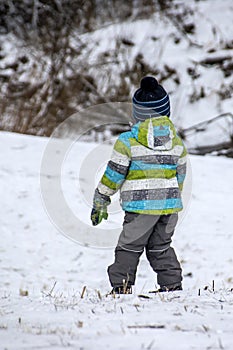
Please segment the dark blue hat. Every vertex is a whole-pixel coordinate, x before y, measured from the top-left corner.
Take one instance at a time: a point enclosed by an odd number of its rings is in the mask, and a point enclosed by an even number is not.
[[[133,100],[133,116],[136,121],[143,121],[146,119],[161,116],[170,116],[170,102],[168,94],[162,86],[158,84],[157,80],[154,77],[148,76],[142,79],[140,84],[140,88],[134,93]]]

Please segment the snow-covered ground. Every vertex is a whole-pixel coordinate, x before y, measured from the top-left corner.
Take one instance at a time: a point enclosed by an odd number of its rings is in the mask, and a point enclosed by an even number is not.
[[[137,281],[132,295],[122,296],[114,298],[106,295],[110,288],[106,271],[107,266],[113,262],[113,249],[96,249],[81,246],[59,233],[51,223],[43,208],[40,191],[40,169],[42,157],[48,140],[44,138],[25,136],[1,132],[0,137],[1,147],[0,162],[1,228],[0,263],[0,349],[16,350],[23,349],[109,349],[232,349],[233,343],[232,321],[233,317],[233,282],[232,257],[233,235],[232,222],[233,188],[232,178],[233,168],[233,160],[221,157],[209,157],[190,156],[192,168],[192,197],[189,209],[177,229],[174,239],[175,246],[183,267],[184,277],[184,291],[180,292],[150,295],[150,299],[141,299],[137,295],[155,288],[156,278],[143,255],[138,270]],[[75,183],[82,156],[98,145],[79,143],[76,159],[65,178],[64,193],[72,208],[76,209],[75,202],[83,204]],[[88,218],[90,209],[83,206],[81,213],[85,222]],[[98,234],[91,226],[87,226],[91,235]],[[102,164],[102,152],[97,152],[96,156]],[[96,175],[90,172],[89,177]]]

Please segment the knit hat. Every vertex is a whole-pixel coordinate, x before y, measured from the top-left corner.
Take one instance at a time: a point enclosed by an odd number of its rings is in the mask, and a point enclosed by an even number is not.
[[[141,79],[140,88],[134,93],[133,100],[133,117],[136,121],[136,122],[140,121],[144,121],[146,119],[161,116],[170,116],[170,102],[168,94],[162,86],[158,84],[157,80],[153,77],[147,76]]]

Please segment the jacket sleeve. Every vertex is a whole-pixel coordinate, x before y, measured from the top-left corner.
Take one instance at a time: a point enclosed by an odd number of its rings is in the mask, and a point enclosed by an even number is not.
[[[183,189],[183,186],[186,174],[187,164],[187,151],[182,141],[183,150],[181,155],[178,161],[177,165],[177,169],[176,176],[178,183],[180,191],[184,190]]]
[[[105,171],[97,187],[97,191],[101,194],[106,196],[110,196],[116,193],[121,186],[125,179],[127,175],[131,160],[130,143],[126,133],[122,133],[119,137],[115,143],[111,157],[108,163]]]

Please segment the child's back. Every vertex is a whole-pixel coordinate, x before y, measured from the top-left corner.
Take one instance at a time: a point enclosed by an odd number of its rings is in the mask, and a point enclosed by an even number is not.
[[[110,203],[110,197],[120,189],[122,208],[126,213],[122,231],[115,252],[115,262],[108,268],[109,278],[115,292],[125,292],[123,285],[123,280],[127,282],[129,289],[135,283],[136,271],[140,256],[145,248],[147,257],[153,269],[158,275],[158,282],[162,290],[174,290],[181,289],[181,283],[182,279],[180,266],[173,248],[170,247],[172,237],[178,218],[178,213],[182,208],[181,193],[186,171],[186,150],[181,139],[177,136],[175,128],[169,117],[170,113],[170,105],[169,96],[153,77],[145,77],[141,82],[141,88],[136,91],[133,98],[133,116],[136,122],[130,131],[121,134],[115,144],[111,159],[101,180],[95,192],[92,214],[93,225],[97,225],[103,218],[107,220],[107,207]]]

